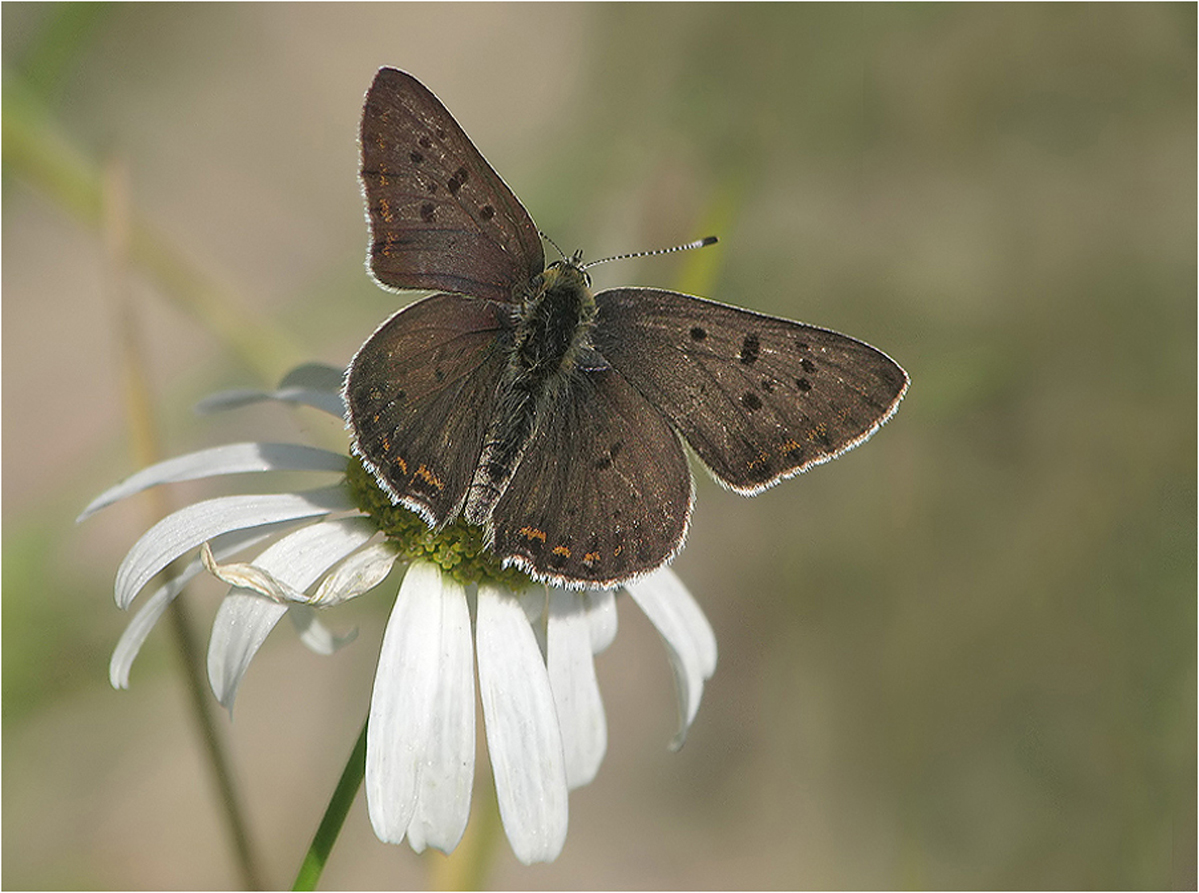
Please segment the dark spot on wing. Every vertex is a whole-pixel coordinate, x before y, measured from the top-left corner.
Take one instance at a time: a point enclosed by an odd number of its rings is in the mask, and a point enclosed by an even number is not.
[[[432,223],[434,220],[435,205],[430,202],[426,202],[421,205],[420,214],[422,221],[426,223]]]
[[[699,326],[695,326],[690,329],[690,336],[693,341],[702,341],[707,338],[707,333],[705,329]]]
[[[456,195],[468,179],[468,171],[463,167],[459,167],[447,182],[446,186],[452,194]]]
[[[760,349],[760,342],[758,338],[755,334],[750,333],[744,337],[739,356],[740,362],[745,365],[751,365],[759,359]]]
[[[762,403],[759,397],[755,394],[751,392],[747,392],[740,397],[740,402],[743,407],[751,411],[754,411],[761,408]]]
[[[796,384],[800,391],[805,393],[811,390],[811,385],[807,378],[803,377],[796,379]]]
[[[623,450],[623,442],[619,441],[613,443],[603,455],[593,463],[594,467],[599,470],[603,470],[611,467],[617,456]]]

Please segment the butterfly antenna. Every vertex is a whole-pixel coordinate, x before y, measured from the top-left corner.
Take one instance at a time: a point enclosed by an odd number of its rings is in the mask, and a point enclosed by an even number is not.
[[[585,270],[596,265],[612,261],[660,255],[699,248],[718,243],[717,237],[713,235],[689,243],[668,248],[622,254],[604,258],[589,262],[581,268]]]
[[[540,237],[550,243],[558,252],[564,262],[568,258],[557,244],[554,240],[545,233],[539,230],[538,233]]]

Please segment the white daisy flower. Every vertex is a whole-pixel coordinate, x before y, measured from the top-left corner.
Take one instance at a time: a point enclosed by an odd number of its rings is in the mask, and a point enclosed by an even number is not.
[[[127,688],[132,662],[161,614],[191,578],[205,568],[232,586],[218,609],[209,643],[208,674],[216,698],[229,709],[255,652],[284,614],[289,617],[305,645],[329,654],[354,636],[335,636],[317,617],[318,612],[378,587],[398,561],[408,565],[386,627],[375,677],[368,723],[365,781],[370,822],[381,841],[453,851],[467,824],[475,769],[475,662],[501,820],[515,855],[526,864],[555,860],[566,839],[569,791],[594,779],[607,746],[606,722],[592,658],[611,644],[617,629],[615,591],[570,591],[534,583],[484,551],[478,530],[458,523],[434,533],[415,515],[390,503],[357,461],[338,453],[295,444],[238,443],[189,454],[146,468],[99,496],[79,518],[154,485],[226,474],[287,470],[343,474],[339,483],[301,492],[219,497],[188,506],[159,521],[133,545],[116,574],[116,604],[126,610],[160,572],[179,557],[195,555],[182,571],[151,591],[125,630],[111,658],[110,679],[115,688]],[[667,567],[624,586],[662,636],[676,681],[680,725],[671,747],[680,747],[717,660],[716,637],[699,607],[675,574]],[[210,410],[270,399],[309,404],[343,418],[340,370],[310,365],[294,372],[276,392],[238,391],[215,396],[204,404]],[[231,558],[270,539],[272,543],[246,563]]]

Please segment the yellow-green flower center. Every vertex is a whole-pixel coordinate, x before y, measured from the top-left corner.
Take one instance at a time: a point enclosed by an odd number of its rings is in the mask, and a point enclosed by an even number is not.
[[[490,582],[518,592],[532,584],[531,578],[516,568],[504,568],[499,558],[484,546],[483,531],[459,518],[440,530],[431,529],[419,515],[401,506],[394,505],[356,456],[351,456],[347,466],[347,485],[354,502],[400,550],[401,560],[409,562],[419,559],[434,562],[445,572],[463,584]]]

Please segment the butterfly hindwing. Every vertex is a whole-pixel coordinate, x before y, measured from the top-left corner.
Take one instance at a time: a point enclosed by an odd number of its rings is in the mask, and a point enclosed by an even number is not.
[[[357,452],[396,501],[422,514],[431,524],[440,525],[452,519],[460,508],[480,453],[488,416],[481,408],[491,406],[506,359],[506,345],[512,337],[508,306],[455,295],[440,294],[418,301],[395,314],[372,335],[352,361],[346,379],[345,400]]]
[[[371,235],[368,251],[370,270],[382,284],[393,288],[453,291],[493,301],[511,302],[544,267],[544,255],[537,229],[525,208],[480,153],[440,101],[411,75],[391,68],[381,68],[366,95],[361,134],[362,180]]]
[[[576,373],[570,380],[571,393],[543,417],[491,519],[492,549],[501,557],[511,559],[538,578],[568,586],[609,586],[659,567],[676,553],[685,535],[692,499],[692,478],[679,438],[664,418],[618,374],[608,369]]]
[[[907,374],[885,354],[862,342],[831,331],[664,290],[645,288],[618,288],[597,293],[598,316],[594,337],[595,347],[626,380],[662,412],[718,479],[736,491],[751,494],[862,443],[893,413],[907,386]]]

